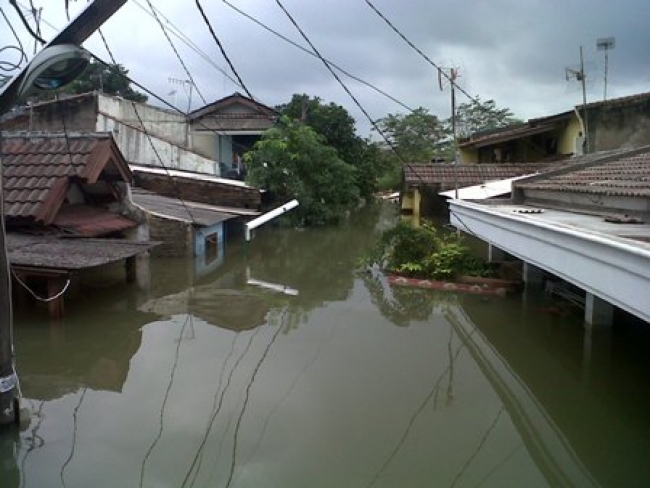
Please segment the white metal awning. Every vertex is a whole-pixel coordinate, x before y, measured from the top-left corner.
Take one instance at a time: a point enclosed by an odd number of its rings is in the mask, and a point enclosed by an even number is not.
[[[512,184],[514,181],[530,177],[536,175],[534,174],[526,175],[507,179],[490,181],[479,185],[475,185],[461,188],[458,189],[458,199],[463,200],[480,200],[492,198],[509,194],[512,188]],[[448,190],[439,193],[440,196],[456,199],[456,190]]]

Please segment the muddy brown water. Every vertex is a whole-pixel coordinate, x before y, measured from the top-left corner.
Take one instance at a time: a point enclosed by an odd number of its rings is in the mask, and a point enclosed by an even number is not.
[[[541,292],[506,298],[465,296],[403,288],[390,288],[378,272],[361,272],[358,263],[376,233],[395,218],[389,207],[368,207],[341,228],[314,230],[264,229],[247,250],[233,243],[216,270],[199,277],[195,266],[183,260],[155,260],[150,263],[150,288],[126,287],[118,280],[97,279],[68,300],[65,320],[54,327],[40,310],[19,311],[16,318],[16,349],[26,418],[21,432],[0,434],[0,487],[443,487],[650,486],[650,454],[649,335],[645,327],[620,318],[610,333],[598,333],[585,344],[580,311],[558,306]]]

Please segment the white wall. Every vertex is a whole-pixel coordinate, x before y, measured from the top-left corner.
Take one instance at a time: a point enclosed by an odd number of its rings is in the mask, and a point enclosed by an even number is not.
[[[100,95],[98,99],[98,112],[96,130],[100,132],[112,132],[118,146],[128,162],[134,164],[153,166],[184,170],[220,176],[219,166],[216,161],[184,149],[187,126],[184,115],[142,104],[134,104],[147,132],[141,129],[142,125],[135,113],[132,102],[113,97]]]

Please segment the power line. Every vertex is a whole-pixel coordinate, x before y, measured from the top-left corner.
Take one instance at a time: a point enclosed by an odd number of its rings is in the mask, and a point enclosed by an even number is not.
[[[204,105],[207,105],[207,101],[199,89],[192,76],[188,68],[175,46],[166,29],[157,14],[150,0],[146,0],[152,12],[155,19],[158,23],[164,35],[171,47],[193,86],[194,86],[197,92],[202,100]]]
[[[327,60],[322,56],[318,50],[288,11],[284,6],[280,0],[275,0],[278,5],[314,52],[324,64],[328,70],[354,102],[359,109],[366,117],[377,132],[383,139],[400,161],[407,166],[412,169],[411,165],[407,162],[394,145],[381,129],[376,122],[368,113],[358,100],[332,68]],[[418,172],[414,171],[420,181],[424,184],[426,184]]]
[[[208,54],[207,54],[174,24],[158,9],[154,8],[160,17],[171,27],[170,30],[172,34],[209,64],[211,65],[237,86],[241,87],[236,79],[231,76],[227,71],[213,61]],[[136,0],[130,0],[139,8],[148,15],[153,17],[153,14],[144,6]]]
[[[268,26],[259,20],[234,5],[227,0],[222,0],[225,4],[238,13],[274,35],[304,52],[314,57],[318,58],[317,54],[294,41]],[[333,62],[328,60],[328,63],[333,67],[350,78],[370,88],[411,112],[415,111],[403,102],[394,97],[383,90],[372,84],[352,74],[348,71]]]
[[[445,77],[449,82],[468,98],[482,108],[482,106],[479,100],[471,95],[456,83],[454,79],[449,75],[433,61],[411,41],[380,11],[373,4],[370,0],[364,0],[369,7],[397,34],[413,49],[438,71],[438,73]]]
[[[147,138],[153,151],[161,166],[165,171],[173,186],[178,198],[187,212],[190,219],[194,220],[193,215],[182,196],[175,179],[171,175],[168,169],[164,163],[140,115],[135,102],[131,101],[132,107],[145,135]],[[112,61],[113,65],[117,65],[116,60],[100,28],[96,31],[98,32],[109,55]]]
[[[227,62],[233,72],[237,78],[242,88],[245,91],[249,98],[254,99],[253,95],[250,92],[244,83],[241,77],[237,71],[225,50],[222,44],[216,34],[199,0],[195,0],[196,5],[214,40],[218,46],[223,56]]]
[[[24,26],[33,38],[42,44],[47,42],[33,30],[17,3],[17,0],[9,0],[9,3],[13,6],[21,20]]]

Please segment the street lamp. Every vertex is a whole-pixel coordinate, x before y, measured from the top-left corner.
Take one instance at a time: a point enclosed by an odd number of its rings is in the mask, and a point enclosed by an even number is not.
[[[62,31],[12,79],[0,89],[0,116],[10,109],[16,102],[32,93],[57,89],[71,82],[84,71],[90,60],[90,55],[78,46],[82,43],[110,17],[125,4],[127,0],[94,0]],[[7,252],[3,211],[0,215],[0,426],[19,422],[19,408],[17,392],[18,379],[14,366],[11,299],[11,275]],[[3,199],[1,169],[2,163],[0,153],[0,205]]]

